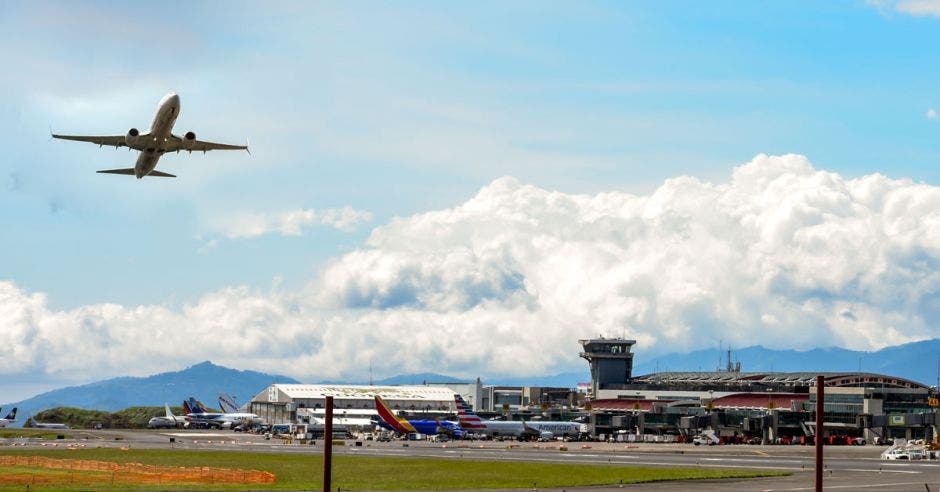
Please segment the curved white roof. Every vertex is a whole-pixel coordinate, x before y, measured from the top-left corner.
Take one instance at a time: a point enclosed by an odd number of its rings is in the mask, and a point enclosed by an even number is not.
[[[386,386],[311,384],[274,384],[276,388],[292,399],[321,399],[331,395],[335,400],[351,399],[360,400],[373,398],[377,395],[386,400],[410,400],[436,402],[445,401],[454,401],[454,392],[450,388],[435,386]]]

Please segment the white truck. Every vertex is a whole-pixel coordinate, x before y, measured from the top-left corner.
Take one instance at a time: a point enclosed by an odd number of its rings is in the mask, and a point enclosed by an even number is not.
[[[706,445],[711,446],[716,445],[720,443],[720,441],[713,430],[706,430],[701,433],[697,435],[692,439],[692,443],[697,446],[702,445]]]

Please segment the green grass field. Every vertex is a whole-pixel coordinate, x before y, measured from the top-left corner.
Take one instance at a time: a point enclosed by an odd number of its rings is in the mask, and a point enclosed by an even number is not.
[[[628,467],[624,466],[566,464],[419,458],[363,457],[334,454],[332,480],[333,488],[356,490],[418,490],[507,488],[562,487],[695,479],[742,478],[788,475],[780,472],[720,469]],[[206,466],[269,471],[277,475],[277,483],[263,488],[294,489],[318,489],[322,484],[322,455],[310,455],[209,451],[161,450],[123,450],[102,448],[69,450],[1,450],[0,455],[13,454],[75,459],[96,460],[175,466]],[[234,489],[257,489],[257,485],[228,485],[213,488]],[[0,475],[16,472],[19,467],[0,467]],[[77,480],[74,486],[66,483],[55,488],[83,489]],[[138,490],[174,488],[164,484],[159,487],[142,487]],[[99,484],[94,489],[109,488]],[[126,484],[114,488],[127,489]]]
[[[64,439],[70,439],[73,437],[68,432],[68,430],[46,429],[14,428],[0,428],[0,438],[28,438],[51,439],[57,439],[59,435],[62,435]]]

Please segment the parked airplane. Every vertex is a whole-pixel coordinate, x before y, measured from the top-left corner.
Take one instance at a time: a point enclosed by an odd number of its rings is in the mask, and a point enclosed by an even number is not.
[[[536,431],[541,439],[551,439],[555,437],[578,437],[582,432],[583,424],[576,422],[544,421],[534,421],[530,420],[525,422],[526,428]]]
[[[190,397],[189,399],[182,402],[182,407],[185,414],[198,413],[209,413],[208,410],[201,401],[196,400],[194,397]]]
[[[235,399],[224,392],[219,394],[218,399],[218,403],[223,412],[235,413],[241,411]]]
[[[181,137],[173,134],[172,129],[180,110],[180,97],[172,92],[162,98],[158,105],[156,115],[148,131],[142,133],[136,128],[130,128],[125,135],[107,136],[88,136],[52,134],[52,138],[94,143],[100,146],[113,146],[117,148],[123,146],[140,151],[134,168],[99,170],[98,173],[134,175],[139,179],[145,176],[172,177],[177,176],[155,170],[157,163],[162,155],[167,152],[191,151],[228,150],[248,150],[247,146],[223,144],[197,140],[194,132],[188,131]]]
[[[263,420],[256,414],[244,412],[209,412],[202,403],[192,397],[187,401],[183,402],[184,409],[189,410],[185,418],[193,425],[204,425],[208,427],[215,427],[221,429],[227,429],[242,424],[248,424],[259,423]]]
[[[0,428],[5,427],[9,424],[15,422],[17,409],[15,406],[12,411],[8,414],[4,418],[0,419]]]
[[[458,420],[461,427],[471,432],[476,432],[496,437],[503,436],[520,437],[524,435],[534,436],[543,439],[551,439],[555,437],[576,437],[581,433],[583,424],[576,422],[536,421],[505,421],[483,420],[474,413],[472,409],[460,395],[455,394],[455,400],[458,412]]]
[[[50,422],[46,423],[34,421],[31,426],[32,428],[53,429],[67,429],[71,428],[66,424],[62,423],[52,423]]]
[[[169,428],[188,427],[189,423],[184,416],[174,416],[167,403],[165,403],[165,416],[159,416],[151,418],[148,422],[148,428]]]
[[[445,434],[457,438],[461,438],[465,432],[458,424],[440,419],[434,420],[430,419],[410,420],[398,416],[392,411],[381,397],[377,395],[375,397],[375,406],[380,419],[379,425],[403,434],[415,433],[429,435]]]
[[[475,414],[469,405],[463,399],[458,393],[454,395],[458,413],[458,421],[460,426],[467,431],[494,437],[510,437],[517,438],[527,434],[525,423],[521,421],[506,421],[484,420]]]

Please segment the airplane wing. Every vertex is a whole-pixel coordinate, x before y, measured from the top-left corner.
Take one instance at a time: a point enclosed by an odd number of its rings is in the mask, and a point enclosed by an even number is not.
[[[172,152],[181,150],[194,151],[201,151],[205,152],[211,150],[244,150],[248,151],[248,145],[236,145],[217,143],[198,140],[194,140],[190,142],[184,142],[182,138],[176,135],[170,135],[167,139],[165,147],[167,152]]]
[[[93,143],[102,146],[113,146],[116,148],[124,146],[127,146],[125,135],[109,136],[89,136],[67,135],[51,134],[53,138],[76,141]],[[142,134],[140,140],[144,140],[147,136]],[[141,150],[138,147],[137,150]]]

